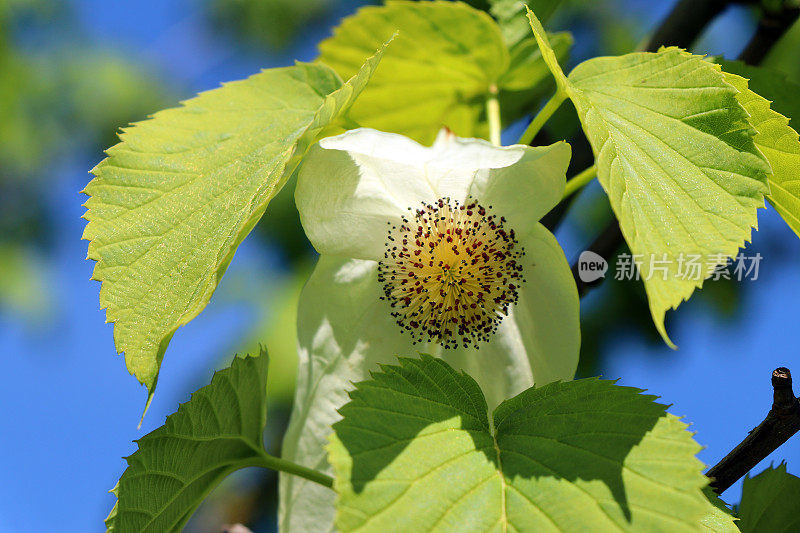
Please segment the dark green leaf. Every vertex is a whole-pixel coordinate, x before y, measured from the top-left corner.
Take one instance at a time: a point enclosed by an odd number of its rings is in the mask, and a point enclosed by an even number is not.
[[[127,459],[128,466],[114,490],[118,500],[106,521],[107,529],[116,533],[180,531],[205,496],[227,475],[243,467],[260,465],[265,454],[262,435],[266,421],[266,389],[268,357],[263,351],[258,357],[235,358],[229,368],[216,373],[209,385],[200,389],[173,414],[167,417],[165,424],[138,440],[138,450]]]

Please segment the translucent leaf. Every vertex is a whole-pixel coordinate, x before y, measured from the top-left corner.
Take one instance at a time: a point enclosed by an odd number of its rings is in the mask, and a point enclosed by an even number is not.
[[[357,384],[349,402],[340,410],[344,420],[335,424],[328,455],[336,473],[334,486],[338,494],[336,527],[341,531],[697,531],[702,518],[714,508],[701,491],[706,482],[695,454],[700,450],[683,422],[665,412],[665,407],[634,389],[598,379],[586,379],[529,389],[499,405],[490,420],[484,396],[474,379],[457,372],[440,359],[424,356],[420,359],[401,359],[399,366],[385,366],[368,381]]]
[[[504,95],[504,91],[517,91],[530,90],[541,91],[540,96],[545,96],[544,91],[553,84],[540,83],[531,89],[531,80],[549,80],[550,73],[543,59],[536,40],[532,38],[528,39],[521,41],[510,49],[510,63],[509,68],[500,79],[499,83],[501,98],[506,109],[511,103],[511,95]],[[559,62],[567,61],[566,60],[573,41],[571,34],[567,32],[549,34],[548,38]],[[527,108],[525,112],[530,113],[531,108]]]
[[[113,326],[116,349],[124,354],[129,371],[153,393],[164,351],[175,330],[197,316],[208,302],[240,242],[249,233],[317,134],[351,104],[368,80],[380,59],[380,52],[368,60],[357,74],[345,84],[326,66],[305,64],[268,70],[244,80],[230,83],[185,102],[182,107],[166,110],[123,131],[121,142],[107,151],[108,157],[93,170],[95,177],[83,191],[88,194],[85,239],[90,240],[87,257],[97,261],[92,279],[101,280],[100,302]]]
[[[800,236],[800,143],[797,132],[791,127],[789,119],[771,108],[771,102],[748,88],[748,80],[735,74],[725,73],[727,81],[739,91],[738,99],[750,116],[748,120],[757,133],[754,138],[754,142],[770,163],[773,172],[769,176],[770,193],[768,199],[791,228]],[[750,75],[758,76],[759,71],[752,67],[746,71]],[[769,92],[771,85],[770,81],[762,84]],[[762,93],[766,96],[771,97],[770,93]]]
[[[788,473],[784,463],[775,468],[769,468],[754,477],[746,477],[743,484],[743,492],[742,499],[739,509],[740,520],[738,524],[740,530],[746,533],[768,532],[773,533],[789,533],[798,531],[800,527],[800,478]]]
[[[739,61],[729,61],[718,58],[714,61],[722,66],[723,71],[734,74],[748,79],[749,89],[770,100],[772,109],[790,119],[792,125],[796,127],[800,119],[800,100],[797,96],[800,91],[800,85],[793,81],[788,79],[784,72],[759,66],[752,66]]]
[[[128,465],[113,492],[119,499],[105,522],[109,531],[165,532],[180,531],[205,496],[228,474],[241,468],[260,464],[263,454],[263,432],[266,421],[266,389],[268,357],[264,352],[257,357],[235,358],[229,368],[216,373],[209,385],[200,389],[173,414],[167,417],[165,424],[138,440],[138,450],[127,459]]]
[[[383,6],[365,6],[334,30],[334,35],[320,44],[320,61],[332,67],[343,77],[353,75],[366,53],[397,32],[397,36],[367,88],[348,114],[356,125],[403,134],[425,144],[430,144],[440,129],[445,126],[461,137],[488,137],[485,113],[486,97],[499,91],[500,104],[519,113],[529,113],[530,109],[522,109],[519,92],[535,88],[548,81],[541,58],[531,46],[516,51],[513,63],[500,29],[490,16],[463,3],[442,1],[424,2],[395,1]],[[565,54],[572,40],[563,34],[558,37],[559,53]],[[523,101],[529,104],[541,93],[522,94]],[[503,112],[508,121],[519,117]]]
[[[544,62],[552,74],[560,91],[563,91],[567,84],[566,78],[559,64],[557,55],[541,23],[534,13],[526,6],[528,20],[542,54]]]
[[[654,53],[635,53],[617,57],[594,58],[578,65],[568,76],[566,91],[573,102],[595,153],[599,181],[607,192],[625,238],[639,267],[656,327],[670,345],[664,326],[665,311],[674,309],[708,278],[718,264],[722,264],[750,239],[751,229],[757,225],[756,209],[764,205],[769,167],[755,145],[746,112],[737,100],[738,91],[727,82],[719,67],[674,47]],[[699,272],[688,272],[681,267],[693,258],[700,267]]]

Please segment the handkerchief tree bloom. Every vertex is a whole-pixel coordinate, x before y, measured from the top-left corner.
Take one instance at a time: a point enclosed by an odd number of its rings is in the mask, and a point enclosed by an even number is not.
[[[578,292],[605,270],[624,238],[643,286],[654,327],[670,347],[665,319],[748,242],[766,199],[800,235],[800,144],[796,130],[791,83],[774,73],[650,42],[647,52],[590,58],[565,74],[560,65],[573,40],[568,33],[548,33],[522,2],[490,2],[491,14],[462,2],[393,0],[381,6],[367,6],[342,21],[319,47],[319,61],[268,70],[208,92],[125,130],[87,187],[86,239],[117,350],[152,398],[165,352],[176,330],[196,317],[209,301],[238,246],[260,219],[276,225],[273,199],[297,175],[295,201],[304,232],[320,256],[298,300],[297,343],[299,366],[293,411],[280,458],[265,451],[268,368],[274,383],[294,360],[274,349],[281,364],[270,367],[267,355],[238,358],[139,443],[115,489],[117,503],[106,521],[110,531],[179,531],[218,481],[239,468],[259,466],[281,471],[279,526],[283,533],[374,531],[736,531],[731,511],[709,500],[705,487],[721,492],[800,427],[788,368],[773,371],[774,409],[744,443],[706,473],[696,454],[701,448],[684,423],[643,391],[598,378],[574,379],[580,345]],[[598,263],[579,260],[571,270],[555,237],[538,222],[559,203],[562,216],[573,206],[568,197],[597,178],[615,218],[591,246]],[[795,498],[764,498],[800,481],[780,467],[745,482],[740,511],[742,531],[770,530],[758,517],[771,517],[778,528],[800,514]],[[557,141],[581,127],[595,162],[565,181],[572,148],[564,141],[533,147],[541,132]],[[501,146],[502,125],[527,120],[528,126],[515,145]],[[665,26],[681,29],[690,14],[681,1]],[[682,272],[682,258],[701,257],[702,267],[691,277]],[[551,126],[549,119],[567,102],[575,109]],[[269,307],[287,320],[294,312],[270,300]],[[787,21],[794,23],[797,9],[787,7]]]
[[[402,136],[364,128],[321,140],[307,155],[299,174],[295,198],[304,229],[321,258],[301,295],[298,314],[300,371],[295,407],[283,448],[284,458],[327,471],[324,445],[354,382],[362,380],[381,363],[390,363],[399,355],[421,352],[438,356],[474,377],[486,393],[491,407],[531,386],[572,379],[578,361],[580,338],[577,292],[568,263],[555,237],[538,222],[562,197],[571,150],[564,141],[545,147],[516,146],[498,147],[480,139],[462,139],[443,129],[430,148]],[[294,476],[283,476],[282,487],[284,502],[291,502],[293,521],[316,516],[334,495],[318,485]]]

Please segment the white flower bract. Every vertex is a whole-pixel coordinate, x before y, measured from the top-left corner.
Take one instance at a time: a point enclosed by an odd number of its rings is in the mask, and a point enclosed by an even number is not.
[[[503,400],[531,386],[574,377],[580,342],[577,292],[565,255],[552,234],[537,221],[562,198],[571,148],[563,142],[544,147],[515,146],[497,147],[478,139],[461,139],[443,130],[430,148],[402,136],[362,128],[321,140],[305,157],[298,177],[295,198],[304,230],[321,257],[300,298],[298,313],[299,374],[293,414],[284,442],[283,457],[317,469],[327,469],[324,445],[353,382],[365,379],[378,365],[423,351],[442,358],[473,376],[483,388],[491,409]],[[333,496],[299,477],[281,476],[281,529],[286,531],[327,530],[333,525]],[[327,497],[330,507],[321,504]]]

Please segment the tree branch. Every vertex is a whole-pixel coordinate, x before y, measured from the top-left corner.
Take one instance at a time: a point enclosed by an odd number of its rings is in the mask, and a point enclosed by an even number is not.
[[[760,64],[769,51],[774,45],[789,29],[800,17],[800,7],[791,7],[784,5],[782,9],[776,12],[764,12],[760,18],[758,26],[754,35],[738,58],[748,64]]]
[[[706,26],[730,4],[735,2],[728,0],[680,0],[670,13],[653,34],[644,51],[655,52],[662,46],[678,46],[682,48],[689,48]]]
[[[794,396],[790,371],[781,366],[772,372],[773,400],[771,409],[762,423],[750,432],[747,437],[706,474],[711,480],[710,485],[716,493],[721,495],[724,491],[800,430],[800,400]]]
[[[606,227],[603,231],[592,243],[587,249],[599,255],[604,258],[610,259],[622,244],[623,238],[618,221],[614,218]],[[580,299],[587,293],[589,289],[601,283],[604,278],[600,278],[590,283],[584,282],[579,275],[579,262],[576,261],[571,268],[574,279],[578,289]]]

